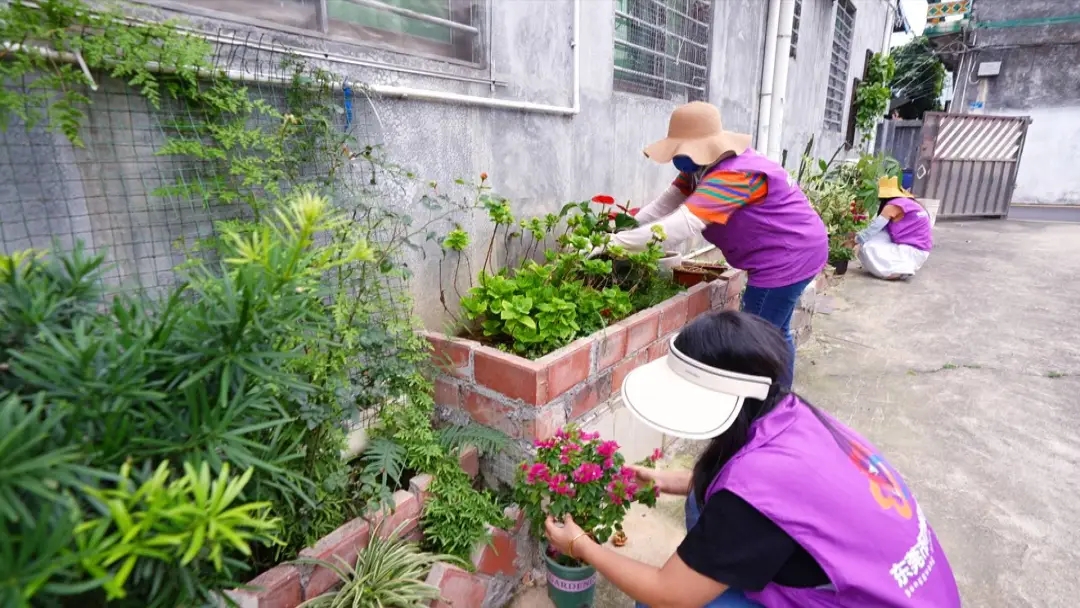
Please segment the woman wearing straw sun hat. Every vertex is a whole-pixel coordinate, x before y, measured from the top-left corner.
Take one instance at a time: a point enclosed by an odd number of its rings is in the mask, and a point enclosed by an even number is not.
[[[877,277],[888,280],[907,279],[913,276],[927,260],[933,245],[931,218],[925,208],[916,201],[910,193],[900,188],[896,177],[884,177],[878,183],[879,214],[868,227],[853,237],[857,244],[857,255],[864,269]]]
[[[742,299],[742,310],[761,316],[781,330],[794,353],[794,343],[788,327],[799,297],[810,281],[824,268],[828,257],[828,236],[824,225],[799,188],[781,165],[750,149],[750,136],[724,130],[718,108],[705,102],[693,102],[679,107],[671,114],[667,137],[645,148],[644,154],[657,163],[672,163],[680,173],[670,187],[635,216],[641,227],[615,234],[611,242],[632,251],[643,249],[652,237],[652,225],[662,225],[669,243],[676,244],[699,234],[722,252],[729,264],[748,272],[748,283]],[[790,384],[793,367],[781,381]]]
[[[586,562],[641,606],[701,608],[741,607],[890,608],[955,608],[961,605],[956,583],[946,557],[921,508],[895,469],[865,439],[778,383],[792,357],[779,330],[758,317],[735,311],[705,315],[684,328],[671,342],[669,355],[631,371],[622,384],[622,398],[632,413],[648,425],[670,436],[710,441],[691,471],[636,468],[639,482],[654,481],[661,492],[686,496],[686,537],[662,568],[647,565],[591,541],[571,519],[546,522],[547,537],[555,548]]]

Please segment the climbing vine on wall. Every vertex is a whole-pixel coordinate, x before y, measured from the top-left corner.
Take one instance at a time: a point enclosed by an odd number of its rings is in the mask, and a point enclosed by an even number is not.
[[[878,122],[888,110],[891,94],[890,84],[895,72],[895,66],[892,57],[876,52],[870,59],[866,71],[866,77],[859,85],[856,91],[856,127],[862,134],[863,143],[869,140]]]

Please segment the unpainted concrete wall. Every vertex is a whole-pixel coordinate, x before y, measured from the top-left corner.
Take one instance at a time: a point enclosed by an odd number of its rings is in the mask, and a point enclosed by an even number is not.
[[[663,190],[674,176],[672,168],[653,164],[641,155],[642,147],[665,134],[668,116],[681,100],[663,100],[613,91],[614,3],[607,0],[582,0],[580,24],[580,115],[569,117],[406,100],[357,100],[358,120],[366,120],[368,143],[383,144],[392,158],[440,185],[488,172],[493,189],[511,199],[519,217],[553,211],[569,200],[581,200],[601,192],[642,205]],[[177,238],[207,236],[213,215],[204,211],[170,208],[146,196],[169,169],[134,166],[160,145],[162,136],[152,123],[145,102],[133,95],[124,96],[121,84],[108,82],[94,100],[101,108],[90,113],[90,129],[119,139],[106,148],[73,152],[64,139],[38,131],[0,134],[0,182],[4,249],[47,245],[48,231],[31,240],[23,228],[33,217],[14,218],[15,211],[36,204],[55,207],[66,199],[68,209],[28,214],[55,217],[52,226],[93,246],[110,248],[111,258],[126,256],[121,275],[152,284],[163,282],[176,256],[170,247]],[[389,84],[565,106],[572,105],[572,0],[493,0],[487,32],[491,51],[483,65],[466,65],[244,25],[191,15],[184,16],[193,27],[235,35],[258,44],[311,50],[309,60],[352,82]],[[763,0],[715,0],[708,99],[722,109],[727,129],[755,134],[756,130],[768,3]],[[790,69],[783,142],[793,169],[809,137],[817,133],[816,155],[830,156],[843,139],[843,133],[821,133],[833,29],[833,0],[803,0],[798,56]],[[861,75],[866,49],[880,50],[890,13],[883,0],[855,0],[857,9],[848,82]],[[446,319],[438,300],[437,252],[410,260],[417,312],[428,327],[441,330]],[[392,71],[361,64],[373,61],[496,82],[498,86]],[[32,185],[41,164],[18,152],[24,145],[56,162],[51,185]],[[398,193],[386,202],[422,217],[418,190]],[[487,219],[479,216],[460,220],[480,244],[489,233]],[[267,55],[249,43],[234,61],[258,63]],[[145,7],[138,15],[149,18],[177,15]],[[144,197],[133,205],[123,199],[125,191]],[[481,255],[482,243],[471,253],[474,260]],[[135,133],[120,133],[134,123]]]
[[[1031,0],[1027,2],[1004,0],[980,0],[974,6],[974,18],[978,25],[974,35],[974,50],[962,65],[953,104],[959,111],[969,111],[970,102],[983,101],[982,114],[1028,116],[1034,120],[1029,128],[1013,197],[1013,202],[1051,204],[1080,204],[1080,175],[1075,170],[1075,160],[1080,152],[1080,6],[1075,0]],[[1000,75],[982,78],[977,77],[979,63],[1001,62]]]

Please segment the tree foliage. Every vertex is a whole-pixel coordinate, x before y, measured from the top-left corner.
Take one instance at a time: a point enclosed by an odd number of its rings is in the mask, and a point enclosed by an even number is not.
[[[906,44],[893,50],[892,55],[896,69],[890,85],[901,119],[920,119],[925,112],[941,109],[939,102],[945,79],[945,66],[937,56],[932,46],[926,37],[918,37]]]

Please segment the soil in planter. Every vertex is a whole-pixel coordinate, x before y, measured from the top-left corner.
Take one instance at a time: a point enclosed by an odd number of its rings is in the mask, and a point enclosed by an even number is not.
[[[727,266],[721,263],[699,262],[683,262],[681,266],[673,269],[674,280],[685,287],[691,287],[699,283],[714,280],[720,278],[727,269]]]

